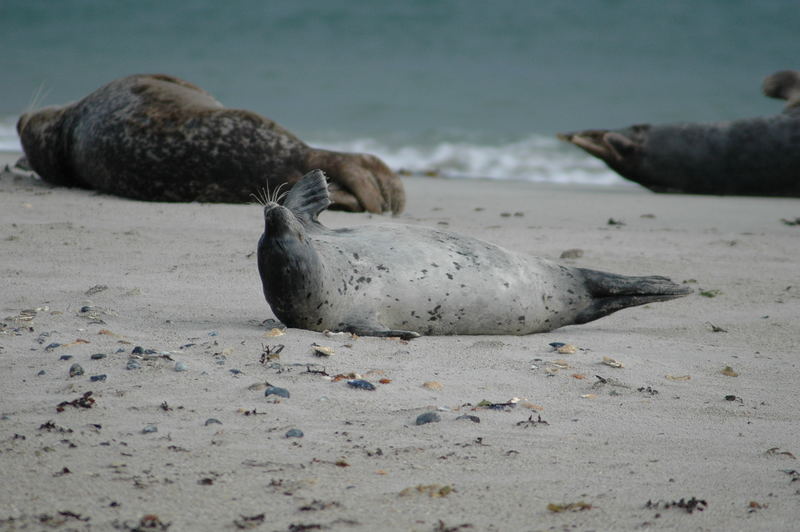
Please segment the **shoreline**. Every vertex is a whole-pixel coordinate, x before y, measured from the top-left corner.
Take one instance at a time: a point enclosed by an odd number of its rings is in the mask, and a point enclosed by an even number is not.
[[[796,518],[798,487],[793,481],[800,438],[798,343],[800,229],[780,221],[800,217],[800,199],[661,195],[636,187],[572,185],[505,180],[404,177],[409,205],[400,217],[324,212],[320,220],[329,226],[407,222],[472,235],[509,248],[576,266],[634,275],[661,274],[694,287],[696,293],[678,300],[625,310],[591,323],[528,336],[423,337],[409,342],[372,338],[331,337],[295,328],[273,337],[253,255],[262,226],[256,205],[147,203],[48,185],[4,172],[0,176],[0,266],[7,283],[0,306],[1,465],[10,481],[0,487],[0,531],[60,525],[73,530],[133,528],[148,514],[176,530],[291,530],[292,526],[319,525],[334,530],[433,530],[469,524],[474,530],[637,529],[790,530]],[[377,384],[376,392],[356,390],[307,369],[336,374],[356,373]],[[691,512],[664,504],[694,497],[707,503]],[[264,396],[265,382],[290,390],[288,400]],[[417,415],[436,410],[442,422],[416,426]],[[553,353],[549,342],[574,343],[576,354]],[[326,360],[311,354],[314,342],[335,349]],[[87,391],[95,401],[90,407],[56,405],[80,399]],[[260,362],[267,347],[285,346],[277,358]],[[483,400],[499,404],[514,398],[520,402],[496,409],[476,406]],[[567,249],[582,249],[580,259],[558,259]],[[623,362],[622,369],[602,364],[603,356]],[[69,377],[69,367],[77,362],[85,374]],[[293,428],[303,430],[303,438],[284,437]],[[136,345],[154,353],[132,354]]]

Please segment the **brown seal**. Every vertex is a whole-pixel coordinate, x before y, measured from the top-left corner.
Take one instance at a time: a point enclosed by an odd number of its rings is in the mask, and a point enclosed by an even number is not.
[[[599,129],[562,134],[558,137],[575,145],[603,161],[617,173],[654,191],[701,194],[779,196],[800,197],[800,72],[786,70],[774,73],[764,80],[763,91],[766,96],[788,100],[782,113],[772,116],[713,123],[681,123],[657,125],[641,124],[615,130]]]
[[[273,190],[283,183],[292,184],[312,169],[322,168],[332,181],[332,198],[336,206],[347,210],[397,213],[403,210],[405,197],[401,180],[382,161],[373,155],[335,152],[313,148],[273,121],[253,112],[226,108],[208,93],[195,85],[168,75],[134,75],[112,81],[76,103],[25,113],[19,119],[17,128],[29,166],[46,181],[57,185],[81,187],[135,199],[159,201],[248,202],[255,191],[266,185]]]

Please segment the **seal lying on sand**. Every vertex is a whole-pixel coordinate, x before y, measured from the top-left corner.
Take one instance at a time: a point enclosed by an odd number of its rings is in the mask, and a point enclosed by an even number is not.
[[[314,149],[271,120],[250,111],[225,108],[208,93],[185,81],[165,75],[135,75],[112,81],[76,103],[23,114],[18,121],[17,128],[29,166],[45,180],[57,185],[82,187],[140,200],[167,201],[247,202],[252,192],[267,183],[272,190],[284,182],[293,183],[313,168],[322,168],[331,176],[333,201],[337,207],[355,211],[400,212],[404,205],[404,191],[400,179],[379,159],[372,155],[343,153]]]
[[[526,334],[551,330],[565,325],[586,323],[627,307],[668,300],[691,293],[689,289],[660,276],[632,277],[562,266],[543,259],[520,255],[477,239],[422,227],[393,224],[337,229],[325,228],[316,218],[330,203],[324,174],[316,169],[305,176],[289,192],[283,205],[267,200],[264,207],[265,228],[258,245],[258,266],[265,297],[277,317],[288,326],[314,330],[346,331],[361,335],[412,338],[420,335],[479,334]]]
[[[604,161],[613,171],[656,192],[668,192],[727,195],[800,196],[800,71],[780,71],[766,78],[763,85],[766,96],[788,100],[788,104],[781,114],[764,118],[755,118],[708,124],[682,123],[663,125],[635,125],[617,130],[589,130],[558,135],[561,139],[572,143]]]

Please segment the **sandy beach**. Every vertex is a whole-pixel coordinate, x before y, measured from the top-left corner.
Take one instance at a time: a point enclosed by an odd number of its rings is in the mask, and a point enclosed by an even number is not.
[[[794,530],[800,513],[800,267],[800,225],[787,224],[800,218],[800,199],[656,195],[634,186],[564,186],[505,181],[404,178],[408,209],[398,217],[326,212],[321,219],[328,226],[392,223],[417,224],[476,236],[514,250],[579,266],[632,275],[660,274],[690,285],[695,293],[679,300],[624,310],[598,321],[538,335],[425,337],[409,341],[333,335],[294,329],[278,330],[261,291],[254,252],[263,224],[257,205],[146,203],[49,185],[6,170],[0,176],[0,471],[0,530],[264,530],[513,531],[554,530]],[[377,386],[374,391],[351,388],[339,375],[357,374]],[[417,415],[436,411],[441,421],[416,426]],[[287,389],[291,397],[265,396],[266,385]],[[575,353],[556,353],[552,341],[575,345]],[[331,357],[314,356],[313,344],[332,348]],[[558,258],[571,248],[583,251],[578,258]],[[19,154],[1,154],[1,169]],[[603,364],[605,356],[623,367]],[[285,436],[297,428],[303,437]]]

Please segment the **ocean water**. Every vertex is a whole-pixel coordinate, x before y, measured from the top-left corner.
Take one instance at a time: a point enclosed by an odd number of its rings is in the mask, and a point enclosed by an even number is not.
[[[588,128],[617,127],[640,122],[717,121],[778,112],[783,105],[760,95],[761,79],[775,70],[800,67],[800,2],[784,0],[493,0],[411,0],[386,3],[356,0],[198,1],[2,0],[0,7],[0,150],[20,149],[14,126],[17,116],[27,109],[77,100],[112,79],[132,73],[161,72],[179,76],[205,88],[229,107],[248,108],[276,120],[314,146],[378,154],[393,168],[448,176],[612,184],[623,181],[600,162],[555,138],[557,132]]]

